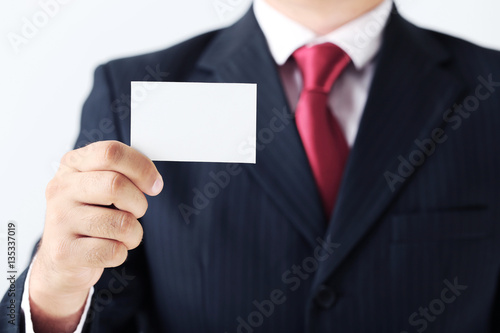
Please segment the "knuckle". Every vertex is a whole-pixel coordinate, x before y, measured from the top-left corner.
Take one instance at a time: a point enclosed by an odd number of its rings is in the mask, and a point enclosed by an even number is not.
[[[89,217],[87,225],[87,231],[88,235],[93,235],[97,237],[104,237],[108,236],[110,232],[110,228],[108,224],[103,220],[102,216],[96,215]]]
[[[85,260],[88,264],[89,266],[94,267],[103,267],[104,265],[104,261],[102,253],[103,251],[99,249],[93,249],[95,248],[88,250],[85,255]]]
[[[139,213],[138,217],[142,217],[146,214],[148,207],[148,203],[145,197],[143,195],[141,199],[141,204],[139,206]]]
[[[142,217],[146,214],[148,207],[148,202],[146,198],[142,192],[138,191],[137,190],[134,194],[134,208],[133,212],[135,217],[138,218]]]
[[[106,238],[121,240],[128,237],[129,232],[130,234],[134,227],[129,213],[116,210],[114,210],[111,215],[107,216],[103,215],[96,215],[89,217],[86,222],[87,226],[86,228],[88,235],[91,235],[95,237]]]
[[[45,194],[46,199],[51,199],[57,196],[60,192],[62,187],[59,180],[55,178],[51,179],[53,180],[50,180],[46,187]]]
[[[60,164],[63,165],[69,165],[74,159],[74,151],[68,151],[70,152],[66,152],[61,159]]]
[[[132,219],[129,213],[124,212],[120,214],[119,221],[116,226],[118,236],[125,237],[127,236],[133,231],[134,227],[134,220],[136,219]]]
[[[77,149],[66,152],[61,159],[59,166],[59,170],[63,169],[63,167],[68,167],[75,166],[82,162],[82,160],[84,156],[84,149]]]
[[[128,253],[127,249],[122,243],[118,242],[113,242],[112,246],[110,250],[110,259],[109,257],[110,263],[114,266],[118,266],[122,264],[126,259],[128,255]]]
[[[136,248],[141,244],[143,237],[143,229],[139,222],[137,222],[139,226],[132,236],[132,238],[130,244],[130,249],[132,249]]]
[[[114,250],[113,249],[114,244],[112,242],[111,244],[107,244],[103,246],[97,246],[89,249],[85,254],[85,260],[89,266],[94,267],[105,267],[110,260],[112,259]],[[110,242],[105,242],[108,243]]]
[[[122,175],[118,173],[114,173],[111,175],[111,179],[109,183],[109,193],[112,198],[116,198],[119,194],[121,190],[125,187],[126,181],[125,177]]]
[[[117,163],[121,158],[123,154],[123,152],[122,147],[120,143],[115,141],[108,141],[110,142],[106,142],[102,143],[103,149],[103,162],[105,166],[111,166]]]

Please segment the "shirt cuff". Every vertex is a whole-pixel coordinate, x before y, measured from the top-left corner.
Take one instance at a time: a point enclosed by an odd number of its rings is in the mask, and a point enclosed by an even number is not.
[[[24,291],[22,297],[21,304],[21,308],[24,312],[25,324],[25,333],[34,333],[33,325],[31,315],[30,305],[29,298],[29,285],[30,277],[32,269],[33,261],[35,260],[34,258],[31,264],[30,264],[24,285]],[[82,333],[84,324],[91,304],[91,300],[94,292],[94,287],[92,287],[89,292],[86,302],[83,314],[77,327],[74,333]]]

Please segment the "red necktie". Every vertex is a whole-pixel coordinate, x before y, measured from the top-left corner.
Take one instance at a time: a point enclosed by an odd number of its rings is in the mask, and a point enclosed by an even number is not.
[[[329,109],[327,103],[329,94],[336,79],[349,63],[351,58],[336,45],[328,43],[308,47],[301,47],[294,52],[293,56],[302,74],[303,82],[303,87],[296,111],[296,123],[318,188],[321,196],[324,209],[327,217],[331,216],[342,177],[343,170],[349,153],[349,148],[341,128],[336,119]]]

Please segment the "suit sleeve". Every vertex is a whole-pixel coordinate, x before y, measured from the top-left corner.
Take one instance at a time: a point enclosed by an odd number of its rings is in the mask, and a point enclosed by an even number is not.
[[[0,304],[1,308],[6,310],[6,315],[5,320],[0,321],[0,333],[22,333],[26,331],[26,318],[22,306],[22,302],[28,275],[30,265],[38,249],[39,241],[38,241],[32,250],[30,263],[26,269],[16,278],[14,283],[11,283]]]
[[[24,314],[25,322],[24,320],[25,328],[25,333],[34,333],[34,331],[31,314],[31,310],[29,300],[29,281],[32,269],[33,263],[33,258],[32,262],[28,268],[27,274],[26,276],[22,298],[21,308]],[[95,289],[92,287],[89,293],[88,299],[87,299],[83,314],[77,327],[74,333],[82,333],[83,329],[84,321],[87,316],[89,310],[91,298]]]
[[[492,333],[496,332],[500,332],[500,271],[499,274],[496,294],[495,298],[491,317],[492,319],[491,327],[491,331]]]
[[[94,287],[94,292],[90,301],[90,307],[86,317],[83,332],[127,332],[150,331],[151,324],[154,311],[148,280],[148,271],[144,254],[143,244],[136,249],[129,252],[129,257],[123,265],[112,269],[105,269],[101,278]],[[78,148],[96,141],[109,140],[117,140],[128,144],[130,113],[130,96],[126,92],[113,94],[113,89],[106,66],[99,66],[95,72],[93,89],[83,107],[80,132],[75,147]],[[6,309],[9,314],[0,323],[0,333],[20,333],[25,332],[25,316],[21,306],[28,269],[26,269],[15,281],[5,294],[1,302],[2,309]]]
[[[5,333],[16,333],[25,332],[25,320],[21,305],[22,296],[24,291],[24,285],[27,274],[27,269],[14,280],[11,281],[11,283],[0,304],[1,308],[5,314],[0,322],[0,332]]]
[[[115,268],[106,269],[100,279],[94,287],[94,291],[84,327],[83,332],[130,332],[149,331],[154,311],[151,290],[149,290],[149,272],[146,262],[144,247],[142,243],[138,248],[130,251],[127,259],[123,265]],[[80,147],[96,141],[109,140],[116,140],[129,144],[130,112],[130,92],[125,87],[130,87],[130,83],[121,78],[117,79],[124,88],[120,89],[114,86],[108,66],[104,65],[96,68],[93,88],[83,107],[80,132],[75,146]]]
[[[130,126],[130,96],[128,92],[120,93],[113,91],[111,76],[105,65],[97,67],[94,76],[94,84],[90,94],[83,106],[81,117],[80,131],[74,148],[79,148],[94,142],[108,140],[115,140],[127,143],[124,137],[128,137],[128,133],[123,133],[128,131]]]

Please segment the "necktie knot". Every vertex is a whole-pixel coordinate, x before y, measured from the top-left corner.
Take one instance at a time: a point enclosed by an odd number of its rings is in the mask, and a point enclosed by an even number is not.
[[[348,55],[339,47],[331,43],[324,43],[309,47],[305,45],[297,50],[292,54],[302,74],[304,85],[304,90],[320,92],[327,94],[331,89],[335,81],[351,60]]]

